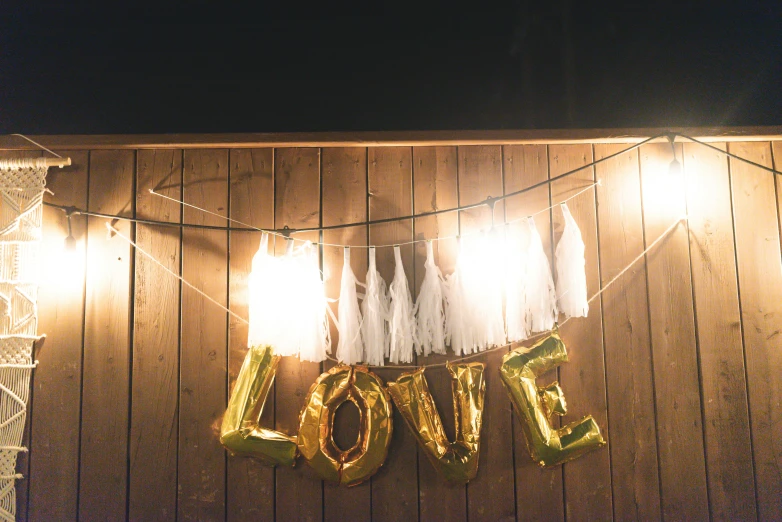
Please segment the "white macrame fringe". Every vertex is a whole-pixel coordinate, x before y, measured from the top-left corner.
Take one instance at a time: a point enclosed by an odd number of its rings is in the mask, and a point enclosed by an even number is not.
[[[572,216],[566,203],[561,203],[565,223],[562,235],[557,245],[555,254],[556,262],[557,278],[556,289],[558,310],[568,317],[587,317],[589,306],[587,300],[587,290],[585,268],[585,247],[579,227]]]
[[[416,322],[416,353],[427,356],[431,353],[446,354],[445,339],[445,318],[443,306],[443,277],[434,260],[432,241],[426,243],[426,250],[425,273],[415,306]]]
[[[549,262],[544,251],[541,238],[538,232],[533,218],[529,216],[528,221],[530,236],[528,251],[528,260],[527,283],[525,287],[525,303],[528,329],[531,333],[551,330],[556,322],[558,313],[556,303],[556,293]]]
[[[391,302],[389,332],[389,360],[393,363],[412,363],[415,338],[415,321],[412,298],[404,270],[399,246],[394,246],[395,272],[389,291]]]
[[[357,280],[350,264],[350,247],[344,249],[342,277],[339,298],[337,331],[340,333],[336,352],[337,359],[344,364],[355,364],[362,361],[364,357],[364,348],[361,335],[361,316],[356,289]]]
[[[29,394],[31,373],[36,364],[32,359],[33,346],[37,338],[37,304],[42,212],[42,198],[47,170],[46,163],[37,161],[7,162],[0,171],[0,302],[3,309],[0,327],[0,520],[15,520],[16,501],[14,484],[22,475],[15,472],[17,453],[27,450],[21,446]]]
[[[365,350],[365,355],[364,359],[367,364],[378,366],[382,366],[389,351],[388,322],[390,318],[390,300],[385,282],[377,271],[375,247],[371,247],[369,251],[369,261],[366,279],[366,293],[361,308],[363,319],[361,329]]]

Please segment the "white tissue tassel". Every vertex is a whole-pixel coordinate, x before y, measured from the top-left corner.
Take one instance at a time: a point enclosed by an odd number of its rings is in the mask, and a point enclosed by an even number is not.
[[[506,241],[505,267],[506,283],[506,319],[507,337],[508,343],[527,339],[530,333],[526,313],[525,298],[527,274],[527,252],[522,246],[521,235],[519,229],[512,233],[509,225]]]
[[[537,230],[533,218],[529,216],[528,221],[530,236],[528,251],[528,274],[525,296],[525,303],[528,327],[530,332],[538,332],[552,330],[557,318],[556,293],[549,263],[544,251],[541,238]]]
[[[445,341],[445,317],[443,307],[443,277],[434,260],[432,241],[427,241],[426,248],[425,273],[415,306],[416,322],[416,352],[427,356],[431,353],[446,354]]]
[[[588,312],[587,291],[585,268],[585,246],[578,226],[564,202],[561,206],[565,222],[563,232],[556,248],[556,258],[557,280],[556,288],[558,309],[568,317],[586,317]]]
[[[503,254],[501,246],[503,243],[502,230],[494,229],[480,235],[475,250],[476,258],[475,274],[472,274],[475,280],[473,296],[471,300],[473,307],[477,331],[481,332],[477,341],[477,349],[481,351],[489,347],[503,345],[505,341],[505,330],[503,310]]]
[[[363,318],[361,329],[365,350],[365,362],[370,365],[380,366],[384,365],[384,359],[388,353],[388,343],[389,339],[387,335],[390,304],[386,284],[377,270],[376,265],[375,247],[370,247],[369,252],[369,262],[366,280],[366,294],[361,307]]]
[[[466,260],[460,240],[458,257],[454,272],[446,277],[443,287],[445,302],[445,341],[451,348],[456,356],[472,353],[475,336],[473,324],[470,318],[470,312],[464,278]]]
[[[338,318],[337,329],[339,333],[339,338],[336,353],[337,359],[342,363],[351,365],[362,361],[364,354],[364,349],[361,336],[361,316],[356,289],[357,280],[350,264],[350,248],[345,248],[338,308]]]
[[[318,256],[317,251],[310,242],[306,242],[302,248],[302,253],[293,259],[297,261],[294,276],[300,283],[294,285],[296,297],[291,300],[290,317],[300,318],[290,327],[299,332],[299,358],[303,361],[320,362],[326,359],[327,355],[331,350],[331,343],[327,309],[328,305],[318,263]]]
[[[268,345],[276,346],[276,333],[278,326],[276,314],[277,310],[275,299],[276,292],[280,289],[276,287],[280,276],[278,271],[279,265],[278,260],[268,254],[268,234],[264,232],[261,237],[260,246],[252,260],[252,268],[248,278],[248,316],[249,320],[248,335],[248,347]]]
[[[389,360],[393,363],[412,363],[415,332],[415,318],[413,312],[413,303],[403,265],[399,246],[394,246],[395,272],[389,291],[391,302],[389,332]]]

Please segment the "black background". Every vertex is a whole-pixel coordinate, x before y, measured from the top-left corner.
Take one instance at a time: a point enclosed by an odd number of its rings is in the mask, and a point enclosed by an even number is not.
[[[782,124],[782,2],[651,2],[640,6],[558,0],[547,2],[518,1],[442,4],[365,2],[347,8],[325,2],[316,7],[293,3],[239,5],[203,2],[84,6],[67,1],[17,5],[0,5],[0,133],[52,134],[88,133],[248,132],[609,127]]]

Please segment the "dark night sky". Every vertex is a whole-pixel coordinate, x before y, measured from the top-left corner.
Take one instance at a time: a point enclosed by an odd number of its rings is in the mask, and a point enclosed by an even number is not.
[[[325,4],[313,10],[303,5],[232,7],[216,2],[195,2],[167,7],[129,2],[126,8],[77,9],[65,1],[0,7],[0,133],[120,133],[231,132],[673,126],[678,125],[782,125],[782,2],[650,2],[641,7],[603,5],[598,7],[574,0],[484,2],[462,11],[455,3],[424,9],[424,3],[391,3],[385,8],[366,2],[348,10]]]

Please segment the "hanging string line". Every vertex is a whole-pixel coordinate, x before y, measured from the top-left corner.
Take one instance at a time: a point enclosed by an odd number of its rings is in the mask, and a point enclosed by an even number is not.
[[[742,157],[716,147],[707,143],[685,135],[677,134],[676,136],[686,139],[692,142],[703,146],[723,154],[724,155],[746,163],[777,175],[782,175],[782,172]]]
[[[164,270],[178,279],[184,284],[218,307],[230,314],[244,323],[249,324],[247,320],[223,305],[219,302],[174,272],[157,259],[151,254],[139,246],[132,240],[123,234],[108,222],[105,223],[107,229],[112,233],[122,238],[139,251]]]
[[[376,245],[350,245],[315,241],[311,241],[312,244],[333,247],[343,248],[347,247],[354,248],[379,248],[408,245],[424,242],[451,239],[480,233],[480,230],[475,232],[466,234],[417,239],[409,241],[390,244]],[[534,216],[548,211],[575,198],[601,184],[601,180],[589,185],[585,188],[554,205],[539,210],[528,216]],[[169,200],[200,211],[223,218],[224,217],[210,211],[161,194],[155,193],[149,190],[154,194]],[[285,236],[275,231],[270,231],[252,226],[237,220],[226,218],[239,224],[246,226],[255,231],[265,232],[279,236]],[[526,219],[526,216],[512,220],[506,221],[506,225],[518,222]],[[307,240],[295,238],[290,238],[296,241],[306,242]],[[227,230],[235,230],[232,227]]]
[[[37,142],[33,140],[22,134],[15,133],[10,135],[15,136],[17,136],[22,138],[35,145],[41,149],[52,154],[53,155],[59,158],[62,158],[62,156],[56,153]]]
[[[142,248],[107,222],[106,226],[109,231],[123,239],[168,273],[224,311],[230,314],[243,323],[249,325],[249,321],[231,310],[198,288],[170,269],[148,252]],[[469,360],[480,357],[499,350],[505,349],[521,342],[533,340],[548,335],[550,331],[536,334],[522,341],[516,341],[479,352],[440,363],[419,365],[387,365],[383,366],[371,365],[361,365],[376,369],[400,369],[404,370],[411,369],[444,367],[448,364],[452,364]],[[681,222],[686,220],[687,216],[682,216],[673,223],[643,251],[609,281],[586,302],[591,303],[604,292],[675,229]],[[559,324],[560,328],[572,318],[568,317]],[[328,360],[339,363],[337,359],[327,355]]]
[[[61,210],[72,215],[81,215],[101,218],[111,220],[118,220],[154,226],[165,226],[179,228],[191,228],[226,231],[253,231],[266,232],[273,235],[284,237],[284,234],[247,225],[248,228],[227,227],[193,224],[185,224],[143,219],[83,210],[75,207],[44,202],[45,206]],[[429,241],[436,241],[468,236],[481,233],[477,230],[476,232],[458,235],[443,236],[413,240],[399,243],[379,245],[362,245],[358,246],[323,242],[311,241],[315,245],[343,248],[347,247],[354,248],[380,248],[406,245]],[[548,211],[575,198],[601,184],[601,179],[554,205],[539,210],[529,215],[534,216]],[[192,208],[211,214],[215,214],[213,212],[188,204]],[[524,220],[526,217],[506,221],[506,225]],[[164,195],[156,194],[178,203],[184,203]],[[306,242],[307,240],[295,238],[289,238],[295,241]]]

